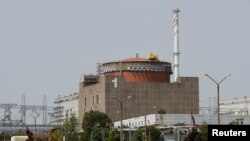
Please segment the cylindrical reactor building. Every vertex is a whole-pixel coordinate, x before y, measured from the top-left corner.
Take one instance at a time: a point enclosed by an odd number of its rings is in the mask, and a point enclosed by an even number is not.
[[[127,82],[170,82],[170,75],[172,74],[171,63],[158,60],[158,58],[149,58],[151,57],[145,58],[141,58],[137,57],[135,58],[131,58],[125,59],[121,61],[108,62],[106,63],[100,64],[99,69],[100,67],[100,73],[111,76],[123,76],[124,80]]]
[[[121,101],[125,101],[123,107],[123,115],[124,119],[129,118],[132,112],[134,117],[143,116],[146,114],[152,114],[157,112],[153,107],[157,107],[157,109],[163,109],[169,114],[191,114],[189,113],[197,114],[199,111],[199,81],[198,77],[179,77],[178,83],[170,83],[170,75],[172,74],[171,63],[159,60],[155,55],[144,58],[140,58],[138,57],[125,59],[123,60],[103,63],[98,65],[97,69],[98,75],[85,76],[83,82],[80,82],[79,99],[79,118],[83,120],[84,113],[94,109],[105,113],[115,121],[121,120],[120,119],[116,112],[120,110],[117,102],[112,97],[119,99]],[[133,98],[128,100],[128,96]]]

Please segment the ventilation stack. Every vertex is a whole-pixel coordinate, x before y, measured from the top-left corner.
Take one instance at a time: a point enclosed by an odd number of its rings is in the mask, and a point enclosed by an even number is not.
[[[173,58],[174,64],[173,62],[174,77],[174,81],[176,82],[180,74],[179,73],[179,54],[180,56],[179,47],[179,17],[178,13],[181,11],[177,8],[178,9],[173,10],[173,14],[174,18],[173,22],[174,24],[174,43]]]

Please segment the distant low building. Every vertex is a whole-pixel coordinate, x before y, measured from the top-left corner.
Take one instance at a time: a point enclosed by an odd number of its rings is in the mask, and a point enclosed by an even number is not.
[[[246,97],[239,99],[229,100],[221,102],[220,103],[220,112],[221,114],[225,114],[242,115],[250,115],[249,110],[250,112],[250,98]]]
[[[53,116],[54,118],[53,123],[58,124],[62,124],[66,117],[67,112],[69,116],[72,114],[74,114],[77,119],[79,118],[79,108],[78,103],[79,95],[78,93],[74,93],[67,96],[59,97],[56,99],[54,101],[55,106]]]
[[[193,123],[190,122],[192,122],[191,115],[189,114],[150,114],[150,115],[135,117],[123,120],[123,127],[128,128],[134,129],[135,128],[153,125],[160,127],[164,127],[179,126],[189,126],[191,127]],[[227,125],[235,121],[235,124],[240,124],[249,125],[250,123],[250,116],[248,115],[221,115],[221,124],[223,124]],[[193,114],[194,119],[196,125],[201,125],[205,123],[208,124],[217,124],[217,115],[201,114]],[[120,128],[120,121],[116,121],[118,122],[114,122],[114,128]],[[146,120],[146,125],[145,123]]]

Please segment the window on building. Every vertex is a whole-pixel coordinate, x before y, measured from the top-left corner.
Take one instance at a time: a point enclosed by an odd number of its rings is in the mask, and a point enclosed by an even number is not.
[[[85,96],[85,107],[87,104],[87,98]]]
[[[99,104],[99,95],[96,95],[96,104]]]

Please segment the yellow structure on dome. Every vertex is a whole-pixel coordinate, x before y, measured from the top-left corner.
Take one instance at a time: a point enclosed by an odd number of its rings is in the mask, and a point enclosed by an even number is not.
[[[158,60],[158,55],[156,55],[152,53],[148,54],[148,59],[151,60]]]

